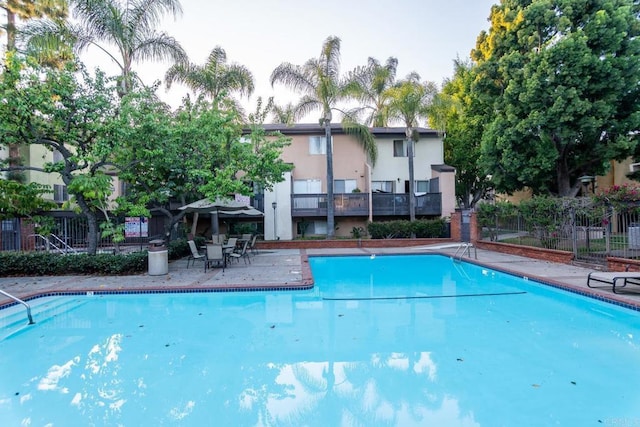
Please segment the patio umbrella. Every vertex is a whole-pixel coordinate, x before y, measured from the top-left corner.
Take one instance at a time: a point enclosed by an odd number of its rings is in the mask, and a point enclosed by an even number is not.
[[[179,207],[178,209],[194,213],[194,219],[192,229],[192,234],[194,234],[196,227],[198,214],[203,213],[211,213],[211,218],[212,234],[219,234],[218,212],[222,210],[226,212],[241,210],[251,208],[246,203],[237,201],[231,198],[216,197],[218,198],[211,200],[207,198]]]
[[[244,209],[234,210],[218,210],[218,214],[227,216],[238,217],[257,217],[264,216],[264,213],[254,208],[254,207],[249,206]]]

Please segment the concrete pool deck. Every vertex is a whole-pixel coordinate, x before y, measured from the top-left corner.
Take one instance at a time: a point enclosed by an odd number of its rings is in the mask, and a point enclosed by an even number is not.
[[[256,289],[285,289],[308,288],[314,285],[307,258],[315,255],[354,255],[412,254],[429,253],[453,256],[458,248],[435,246],[388,248],[275,249],[261,250],[250,258],[251,264],[245,264],[243,260],[233,263],[224,270],[216,268],[204,272],[202,263],[196,262],[195,266],[187,268],[187,258],[170,262],[168,275],[154,276],[144,274],[125,276],[48,276],[26,277],[0,277],[0,289],[22,299],[28,299],[38,295],[73,292],[168,291],[181,291],[211,289],[221,290]],[[463,259],[491,268],[538,281],[640,310],[640,286],[631,286],[626,293],[613,294],[610,286],[594,289],[586,287],[588,273],[597,270],[578,266],[555,263],[491,251],[472,248],[469,258],[466,254]],[[0,306],[11,303],[9,299],[0,294]],[[474,256],[477,250],[477,261]]]

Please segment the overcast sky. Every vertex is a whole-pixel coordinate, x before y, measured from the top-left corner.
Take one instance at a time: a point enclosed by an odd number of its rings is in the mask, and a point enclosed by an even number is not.
[[[490,7],[499,0],[325,0],[313,2],[302,0],[182,0],[183,14],[175,20],[164,20],[163,29],[178,40],[186,50],[192,62],[202,65],[213,48],[219,46],[226,50],[228,61],[246,66],[254,75],[256,89],[251,100],[243,102],[251,112],[257,96],[275,96],[276,103],[283,104],[299,98],[280,85],[272,88],[268,79],[274,68],[283,62],[302,64],[310,58],[319,56],[322,44],[330,35],[341,38],[341,70],[343,74],[357,66],[366,64],[368,57],[374,57],[383,63],[391,55],[398,59],[398,79],[415,70],[425,80],[440,83],[453,74],[453,62],[456,57],[467,58],[480,32],[489,28]],[[162,78],[169,64],[156,63],[133,66],[147,84]],[[163,85],[158,94],[175,108],[188,90],[176,84],[168,93]],[[104,54],[92,52],[81,57],[91,67],[99,66],[105,70],[115,72]]]

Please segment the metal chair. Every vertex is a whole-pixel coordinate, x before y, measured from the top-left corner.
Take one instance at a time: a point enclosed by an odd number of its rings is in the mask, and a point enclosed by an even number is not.
[[[189,239],[188,244],[189,246],[191,251],[191,255],[188,257],[187,262],[187,269],[189,266],[189,264],[192,259],[193,261],[192,265],[195,265],[195,261],[198,260],[206,261],[206,254],[202,253],[199,252],[194,241]],[[205,271],[206,269],[206,263],[205,265]]]

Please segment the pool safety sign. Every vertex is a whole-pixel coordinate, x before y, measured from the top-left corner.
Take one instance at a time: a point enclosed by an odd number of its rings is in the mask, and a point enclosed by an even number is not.
[[[148,219],[144,217],[125,217],[125,238],[134,237],[148,237]]]

